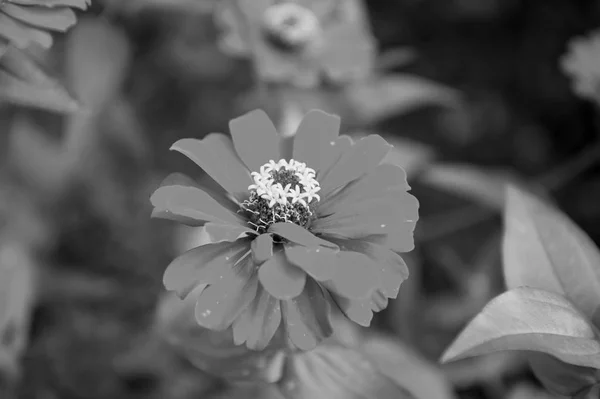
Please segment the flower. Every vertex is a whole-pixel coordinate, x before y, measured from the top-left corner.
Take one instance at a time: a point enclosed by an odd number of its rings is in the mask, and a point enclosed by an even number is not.
[[[600,72],[598,68],[600,61],[600,30],[592,32],[588,37],[582,37],[576,38],[570,41],[568,51],[560,60],[560,64],[563,71],[573,79],[573,91],[581,97],[590,99],[596,101],[600,101]]]
[[[418,201],[409,193],[404,171],[398,166],[380,163],[392,146],[379,136],[371,135],[354,143],[348,136],[339,136],[340,118],[317,110],[310,111],[303,119],[294,137],[292,159],[280,156],[280,137],[265,112],[257,110],[230,121],[231,138],[215,132],[201,140],[185,139],[176,142],[171,148],[190,158],[222,187],[222,191],[210,190],[179,174],[170,175],[151,197],[153,216],[173,220],[192,226],[203,226],[214,242],[193,249],[176,258],[165,271],[164,282],[166,288],[184,298],[192,293],[197,296],[196,319],[204,327],[219,331],[232,327],[236,344],[245,343],[251,349],[264,349],[282,325],[290,344],[302,350],[311,349],[333,332],[329,318],[331,312],[340,312],[358,324],[369,326],[374,311],[385,309],[388,299],[397,297],[400,284],[408,277],[407,266],[397,253],[413,250],[413,232],[418,216]]]
[[[325,0],[321,1],[303,0],[290,1],[266,0],[224,0],[218,4],[215,14],[216,21],[224,30],[221,46],[226,53],[241,56],[251,56],[256,64],[257,71],[262,79],[277,82],[289,82],[300,87],[313,87],[320,83],[323,76],[331,82],[340,83],[364,77],[370,72],[375,55],[375,47],[360,0]]]
[[[0,0],[0,49],[11,43],[23,50],[35,42],[45,48],[51,47],[53,40],[51,34],[47,31],[59,31],[64,32],[76,23],[76,16],[70,7],[86,10],[92,0]]]

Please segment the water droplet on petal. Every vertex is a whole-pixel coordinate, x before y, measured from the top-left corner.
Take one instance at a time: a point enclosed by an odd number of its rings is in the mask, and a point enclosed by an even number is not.
[[[335,146],[335,141],[331,141],[330,144],[330,145]]]
[[[381,224],[381,228],[385,228],[387,226],[385,224]]]

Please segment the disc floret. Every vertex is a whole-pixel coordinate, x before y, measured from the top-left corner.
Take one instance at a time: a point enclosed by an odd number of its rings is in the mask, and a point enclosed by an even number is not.
[[[316,172],[305,164],[294,160],[287,161],[283,158],[278,162],[271,160],[260,168],[259,172],[250,173],[255,183],[248,187],[251,196],[241,204],[241,209],[248,214],[248,223],[260,234],[264,233],[271,224],[280,222],[293,223],[303,227],[307,227],[313,215],[313,206],[321,199],[317,193],[320,189],[319,183],[315,178]]]

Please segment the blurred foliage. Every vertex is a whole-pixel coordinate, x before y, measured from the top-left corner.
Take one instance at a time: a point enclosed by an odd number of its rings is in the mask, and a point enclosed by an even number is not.
[[[412,274],[395,301],[374,320],[373,330],[407,349],[393,367],[413,377],[415,386],[451,386],[460,399],[548,398],[521,355],[512,353],[481,357],[438,367],[432,365],[467,322],[504,289],[500,263],[501,209],[504,203],[503,186],[507,181],[550,198],[597,242],[600,237],[600,194],[597,104],[575,97],[570,77],[562,73],[560,60],[571,38],[587,35],[600,22],[600,3],[594,1],[524,0],[423,0],[367,1],[369,20],[381,54],[372,80],[351,87],[277,90],[269,97],[256,90],[250,61],[230,58],[218,49],[218,32],[205,1],[97,0],[69,33],[56,35],[50,51],[0,46],[0,269],[22,270],[26,282],[29,267],[36,270],[37,295],[28,298],[32,306],[13,306],[1,298],[0,341],[17,325],[20,338],[0,350],[0,398],[173,399],[246,397],[248,387],[232,387],[200,371],[164,341],[154,319],[162,290],[162,271],[175,254],[199,239],[196,231],[180,230],[165,222],[149,220],[149,193],[169,171],[197,172],[193,164],[166,150],[178,139],[225,131],[229,120],[247,110],[261,107],[277,118],[281,102],[294,102],[302,113],[313,107],[342,115],[344,129],[357,136],[375,130],[397,147],[390,159],[406,167],[413,191],[421,203],[416,249],[405,258]],[[74,98],[84,106],[80,113],[57,115],[74,109]],[[19,380],[10,373],[13,368],[21,369]],[[7,292],[0,281],[0,298]]]

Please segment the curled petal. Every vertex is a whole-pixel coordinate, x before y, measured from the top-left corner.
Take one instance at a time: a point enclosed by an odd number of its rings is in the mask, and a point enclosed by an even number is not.
[[[259,270],[259,278],[262,285],[271,295],[278,299],[286,300],[291,299],[299,295],[304,288],[306,280],[306,273],[299,268],[289,263],[282,250],[273,254],[273,256],[262,265]]]
[[[236,319],[233,324],[233,329],[234,341],[237,346],[245,343],[248,348],[254,350],[262,350],[266,348],[273,338],[281,322],[281,312],[280,301],[272,296],[263,288],[259,285],[256,297],[241,316]]]
[[[258,171],[262,165],[272,159],[276,161],[280,159],[279,150],[279,145],[280,137],[274,125],[266,113],[261,110],[255,110],[235,119],[231,120],[229,125],[235,148],[239,156],[251,171]]]
[[[167,290],[174,291],[182,298],[186,297],[190,292],[194,288],[201,284],[213,284],[223,279],[228,275],[233,273],[233,265],[249,252],[250,246],[250,240],[246,239],[241,239],[235,242],[224,242],[204,245],[186,252],[172,261],[167,268],[163,277],[163,282]]]
[[[322,290],[314,280],[308,278],[304,292],[296,298],[283,302],[283,313],[288,337],[295,346],[302,350],[310,350],[314,348],[324,339],[328,337],[334,332],[329,318],[330,306]]]
[[[198,297],[195,309],[195,316],[198,323],[203,327],[213,330],[222,331],[230,327],[233,322],[248,306],[255,297],[257,292],[258,285],[258,281],[252,270],[252,262],[250,257],[246,257],[242,265],[233,272],[228,274],[221,280],[207,287]]]

